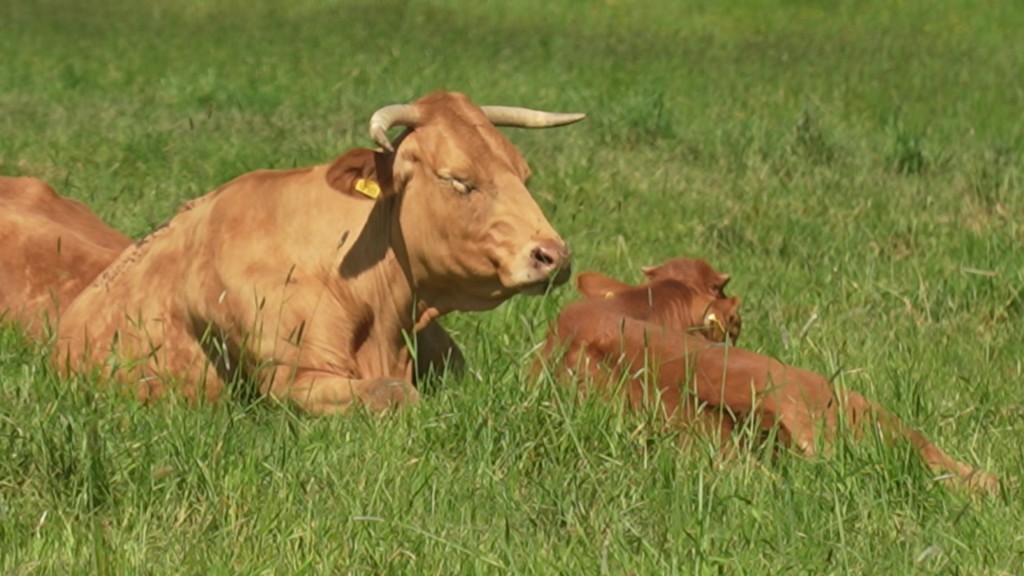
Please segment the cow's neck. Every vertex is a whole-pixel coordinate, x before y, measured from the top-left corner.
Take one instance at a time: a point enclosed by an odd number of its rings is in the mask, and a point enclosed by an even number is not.
[[[412,277],[406,249],[397,222],[398,198],[379,200],[367,217],[366,223],[355,239],[348,239],[352,244],[335,269],[341,277],[341,297],[357,299],[367,325],[364,333],[358,333],[364,327],[358,326],[353,343],[357,349],[356,357],[360,364],[379,364],[374,370],[385,369],[395,376],[408,375],[411,364],[406,343],[415,333],[439,315],[438,311],[419,298]]]

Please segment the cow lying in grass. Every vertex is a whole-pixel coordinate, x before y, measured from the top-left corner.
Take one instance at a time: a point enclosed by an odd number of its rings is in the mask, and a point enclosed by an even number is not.
[[[583,114],[561,114],[509,107],[478,107],[462,94],[435,93],[410,104],[384,106],[370,117],[370,133],[381,149],[355,149],[326,164],[301,169],[250,172],[189,203],[164,226],[127,248],[67,304],[74,287],[62,292],[56,358],[66,372],[98,370],[127,384],[142,401],[176,389],[190,400],[215,399],[234,381],[254,386],[245,396],[259,394],[294,403],[312,413],[342,412],[359,403],[375,411],[419,397],[412,383],[417,371],[458,354],[453,342],[434,320],[445,312],[487,310],[518,294],[539,294],[569,278],[570,250],[547,221],[525,185],[531,173],[525,161],[495,126],[548,127],[577,122]],[[16,214],[9,234],[21,243],[42,246],[40,259],[25,263],[16,243],[0,246],[0,269],[11,268],[32,294],[52,292],[54,278],[33,272],[47,267],[57,249],[48,230],[42,237],[18,201],[5,201],[2,207]],[[76,223],[61,233],[65,247],[92,254],[96,247],[81,238]],[[407,129],[392,142],[386,132],[396,125]],[[96,275],[92,268],[79,271],[79,280]],[[416,356],[410,355],[409,340],[415,340]]]
[[[779,440],[805,454],[813,455],[844,426],[857,437],[875,429],[889,438],[908,440],[932,469],[946,473],[969,486],[990,491],[999,487],[996,477],[951,458],[919,433],[876,404],[853,391],[838,391],[821,375],[784,364],[766,356],[719,342],[739,335],[738,299],[725,297],[722,289],[727,279],[699,260],[677,259],[646,272],[650,282],[635,287],[595,273],[580,274],[577,286],[586,299],[566,307],[550,330],[543,352],[556,373],[570,376],[585,392],[594,386],[607,397],[621,391],[633,408],[654,402],[675,423],[702,429],[726,442],[735,427],[751,422],[767,431],[776,426]]]
[[[6,319],[20,324],[28,334],[38,335],[47,321],[55,321],[62,310],[112,262],[131,243],[131,239],[108,226],[85,206],[75,200],[61,197],[47,184],[37,179],[0,177],[0,303],[0,312]]]

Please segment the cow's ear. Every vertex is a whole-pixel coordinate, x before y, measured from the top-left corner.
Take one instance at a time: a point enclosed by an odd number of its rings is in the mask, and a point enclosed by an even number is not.
[[[377,157],[390,155],[366,149],[355,149],[334,160],[328,169],[326,179],[330,187],[346,195],[366,200],[371,201],[393,194],[393,188],[389,160],[382,160]]]
[[[580,293],[588,299],[609,298],[614,296],[624,291],[634,288],[629,285],[596,272],[581,273],[577,277],[577,287]]]
[[[641,269],[644,275],[648,278],[653,278],[661,270],[662,266],[660,264],[655,266],[641,266]]]

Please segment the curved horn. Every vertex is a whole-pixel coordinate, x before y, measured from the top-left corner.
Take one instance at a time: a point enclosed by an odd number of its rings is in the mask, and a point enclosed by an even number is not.
[[[587,114],[579,113],[557,113],[541,111],[518,107],[498,106],[481,106],[482,109],[491,123],[497,126],[532,128],[540,128],[560,126],[577,122],[585,118]]]
[[[394,125],[414,126],[418,123],[420,115],[418,110],[414,105],[404,104],[397,104],[383,107],[376,111],[370,119],[369,130],[371,136],[380,146],[389,151],[394,152],[393,146],[387,136],[387,131]]]

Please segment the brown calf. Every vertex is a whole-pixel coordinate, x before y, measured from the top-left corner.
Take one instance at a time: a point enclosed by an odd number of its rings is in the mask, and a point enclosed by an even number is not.
[[[695,261],[675,260],[649,274],[650,283],[635,287],[594,274],[581,274],[578,287],[588,299],[566,306],[550,331],[544,350],[545,357],[555,362],[555,371],[571,376],[584,391],[593,386],[606,395],[615,392],[620,384],[631,406],[638,407],[655,398],[668,418],[684,425],[712,426],[724,442],[737,424],[751,420],[765,430],[776,427],[781,441],[810,456],[834,437],[838,426],[845,425],[858,436],[872,429],[910,442],[932,469],[950,473],[965,485],[990,491],[998,489],[997,477],[953,459],[922,435],[873,402],[852,391],[838,391],[821,375],[782,363],[766,356],[708,339],[711,313],[724,319],[725,331],[738,335],[738,299],[721,299],[723,282],[717,288],[704,277],[694,275]],[[676,269],[676,276],[665,273]]]
[[[723,342],[727,334],[734,344],[738,338],[741,327],[741,320],[738,310],[742,300],[738,297],[726,297],[724,289],[731,277],[716,271],[702,259],[676,258],[654,267],[644,267],[643,271],[649,282],[646,286],[637,288],[595,272],[581,273],[577,278],[577,289],[588,299],[604,300],[602,308],[610,313],[646,321],[655,321],[677,330],[696,330],[712,341]]]

